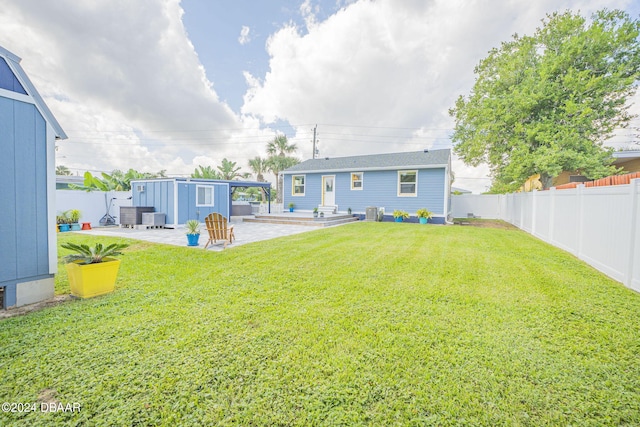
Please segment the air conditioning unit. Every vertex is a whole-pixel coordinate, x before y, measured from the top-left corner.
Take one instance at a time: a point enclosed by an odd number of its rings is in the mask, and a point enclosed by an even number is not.
[[[376,207],[367,207],[366,210],[365,220],[368,221],[377,221],[378,217],[378,208]]]

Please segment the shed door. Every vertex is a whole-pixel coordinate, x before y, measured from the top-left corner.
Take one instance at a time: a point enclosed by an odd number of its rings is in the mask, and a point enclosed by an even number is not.
[[[335,206],[335,176],[322,176],[323,190],[323,196],[322,200],[323,202],[323,206]]]

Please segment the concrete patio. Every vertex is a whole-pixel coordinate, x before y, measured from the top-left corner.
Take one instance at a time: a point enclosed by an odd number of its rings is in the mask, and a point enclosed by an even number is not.
[[[269,223],[244,221],[242,217],[232,217],[231,223],[234,227],[235,241],[231,244],[227,245],[227,249],[249,243],[317,230],[319,227],[310,224],[306,226],[295,223]],[[118,225],[108,227],[95,227],[90,230],[76,231],[78,233],[129,238],[158,243],[188,247],[184,227],[180,226],[174,229],[170,228],[147,228],[143,226],[135,226],[138,228],[122,228]],[[208,235],[205,226],[201,223],[201,235],[199,241],[199,245],[191,248],[202,250],[208,239]],[[223,243],[219,242],[209,246],[206,250],[219,251],[223,250]],[[311,214],[304,215],[299,213],[290,216],[297,218],[307,216],[311,217]],[[338,223],[330,226],[337,226],[342,224]]]

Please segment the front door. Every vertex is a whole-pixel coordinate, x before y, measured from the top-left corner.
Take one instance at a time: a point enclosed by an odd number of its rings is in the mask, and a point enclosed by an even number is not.
[[[335,176],[323,176],[322,179],[323,185],[322,202],[323,206],[335,206]]]

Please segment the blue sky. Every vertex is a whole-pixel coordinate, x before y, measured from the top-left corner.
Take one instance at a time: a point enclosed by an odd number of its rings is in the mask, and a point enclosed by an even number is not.
[[[544,0],[532,1],[462,0],[215,0],[145,0],[127,1],[99,0],[84,1],[0,0],[0,45],[22,58],[22,65],[70,138],[59,143],[56,161],[78,173],[132,168],[152,172],[163,169],[174,175],[189,175],[198,165],[215,166],[224,158],[235,161],[247,172],[250,158],[265,155],[265,145],[282,131],[297,145],[300,160],[312,157],[312,129],[317,123],[320,155],[329,157],[449,148],[453,122],[448,112],[458,96],[468,94],[474,82],[473,68],[492,49],[516,33],[531,34],[547,13],[569,9],[587,16],[601,8],[620,8],[637,18],[640,14],[638,0]],[[490,185],[486,167],[471,168],[454,158],[455,184],[479,193]],[[628,130],[613,143],[616,147],[629,142]],[[640,112],[638,95],[632,111]]]
[[[182,19],[189,37],[195,48],[220,99],[228,103],[234,111],[239,111],[242,105],[246,83],[241,71],[248,71],[257,76],[264,76],[268,70],[269,56],[265,48],[268,37],[284,25],[293,22],[300,28],[304,28],[304,20],[299,10],[301,2],[297,0],[275,1],[235,0],[210,1],[194,0],[186,0],[181,3],[185,12]],[[328,15],[323,12],[327,9],[334,11],[335,2],[318,2],[318,16],[321,20]],[[244,43],[239,41],[243,27],[249,30]]]

